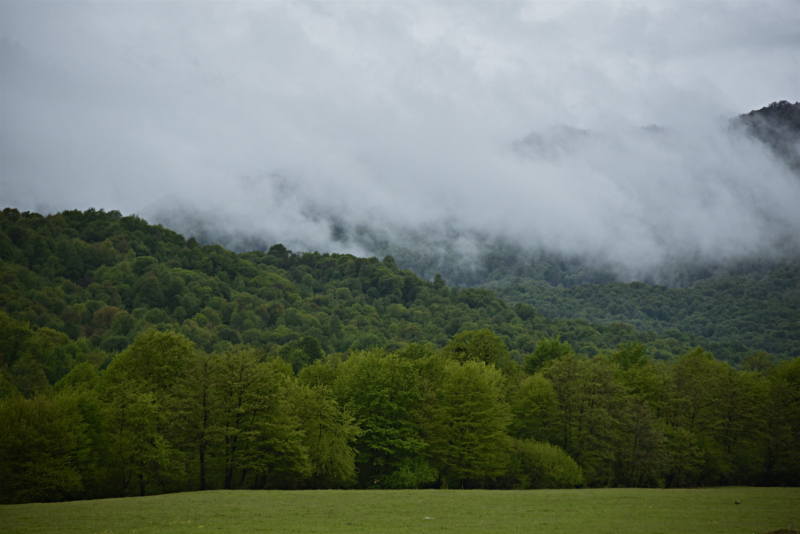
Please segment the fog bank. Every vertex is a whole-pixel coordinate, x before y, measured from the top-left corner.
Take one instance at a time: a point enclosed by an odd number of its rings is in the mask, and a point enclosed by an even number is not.
[[[634,278],[676,262],[794,256],[800,249],[800,178],[762,144],[729,127],[729,119],[777,100],[800,101],[800,2],[758,2],[258,3],[0,3],[0,205],[45,212],[91,207],[120,210],[242,250],[281,242],[293,249],[372,254],[407,247],[468,262],[493,242],[591,260]]]

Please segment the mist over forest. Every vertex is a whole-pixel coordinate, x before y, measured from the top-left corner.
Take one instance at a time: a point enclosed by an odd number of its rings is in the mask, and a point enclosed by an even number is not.
[[[800,19],[793,2],[629,3],[455,3],[351,4],[282,3],[223,5],[143,4],[3,4],[1,53],[3,68],[0,204],[43,213],[94,207],[136,214],[207,242],[217,242],[239,251],[267,248],[278,241],[293,250],[383,255],[389,252],[427,278],[443,270],[454,283],[475,284],[473,272],[486,270],[486,257],[511,252],[529,261],[543,256],[590,267],[599,273],[590,278],[684,283],[674,273],[688,265],[714,269],[731,261],[796,257],[800,248],[800,181],[797,176],[797,136],[778,135],[775,124],[791,123],[791,115],[758,119],[770,127],[734,127],[730,119],[777,101],[800,101],[796,49]]]
[[[265,250],[279,240],[295,250],[350,251],[366,256],[391,254],[404,266],[431,280],[438,271],[454,283],[470,286],[482,282],[492,271],[519,264],[560,263],[562,270],[583,272],[573,283],[639,280],[683,286],[735,265],[763,265],[800,258],[800,167],[800,105],[783,101],[723,122],[702,133],[680,132],[652,125],[615,135],[563,126],[533,132],[509,145],[508,154],[528,175],[474,206],[467,198],[453,210],[431,208],[431,217],[418,219],[405,214],[405,206],[419,204],[410,198],[376,209],[370,199],[388,197],[373,184],[373,190],[351,195],[339,205],[278,175],[238,182],[227,194],[235,198],[225,204],[237,207],[238,216],[173,202],[151,207],[152,219],[206,243],[219,243],[236,251]],[[262,215],[250,214],[263,199],[273,200],[272,210]],[[273,218],[294,220],[294,225],[277,235]]]

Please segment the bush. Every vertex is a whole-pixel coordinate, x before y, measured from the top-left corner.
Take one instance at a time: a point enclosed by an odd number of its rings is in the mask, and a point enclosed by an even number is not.
[[[509,474],[514,478],[513,485],[520,489],[542,489],[573,488],[583,484],[583,475],[580,467],[562,448],[548,443],[531,440],[515,440]]]

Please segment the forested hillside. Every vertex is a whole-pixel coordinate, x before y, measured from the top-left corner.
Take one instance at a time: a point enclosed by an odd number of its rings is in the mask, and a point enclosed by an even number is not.
[[[593,324],[631,324],[641,331],[654,331],[666,337],[686,337],[713,350],[715,357],[736,363],[755,350],[766,350],[780,359],[800,356],[800,259],[746,260],[706,266],[679,265],[646,282],[621,282],[611,269],[591,266],[591,262],[568,260],[544,253],[530,254],[512,246],[495,243],[475,263],[460,263],[457,256],[442,260],[404,249],[395,254],[397,263],[430,277],[439,268],[451,278],[467,286],[492,289],[496,295],[510,303],[526,303],[546,317],[557,319],[581,319]]]
[[[0,220],[0,281],[0,502],[23,502],[133,495],[214,488],[546,488],[588,486],[679,487],[726,484],[794,485],[800,476],[800,358],[778,363],[768,352],[749,352],[738,370],[704,350],[716,344],[673,331],[640,331],[626,324],[593,325],[584,320],[551,320],[525,304],[508,305],[489,290],[449,288],[439,276],[431,283],[397,267],[394,260],[311,253],[295,254],[276,244],[268,251],[236,254],[114,212],[65,212],[47,217],[5,209]]]
[[[66,374],[75,363],[89,360],[102,367],[150,326],[180,332],[207,352],[222,351],[237,343],[278,352],[297,369],[326,354],[375,347],[399,349],[412,342],[430,342],[441,348],[455,333],[487,327],[502,337],[511,352],[511,358],[521,362],[542,335],[559,335],[579,352],[591,355],[629,341],[644,343],[654,357],[666,359],[683,353],[699,344],[717,351],[716,344],[672,330],[661,335],[620,324],[595,326],[581,320],[551,320],[525,305],[510,307],[488,290],[448,288],[442,278],[428,283],[409,271],[399,271],[390,256],[381,261],[336,254],[293,254],[277,244],[267,252],[236,254],[217,246],[201,246],[166,229],[114,212],[65,212],[49,217],[6,209],[0,221],[0,266],[3,339],[20,341],[4,343],[2,365],[26,396],[48,387]]]
[[[510,302],[523,302],[534,306],[537,311],[549,317],[564,318],[581,318],[593,323],[628,323],[640,330],[654,330],[663,334],[673,329],[692,336],[701,336],[712,342],[705,345],[713,348],[717,357],[736,362],[754,350],[764,350],[781,358],[791,358],[800,355],[800,262],[785,261],[748,269],[741,273],[723,273],[695,282],[690,287],[679,288],[639,283],[582,284],[570,287],[554,286],[545,280],[524,276],[510,276],[484,283],[482,287],[492,288],[500,297]]]

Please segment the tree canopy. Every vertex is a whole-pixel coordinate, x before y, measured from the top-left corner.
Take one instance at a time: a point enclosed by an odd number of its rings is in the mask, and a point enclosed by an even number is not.
[[[589,486],[685,487],[722,484],[794,485],[800,477],[800,359],[751,350],[738,368],[713,356],[714,344],[692,345],[694,338],[659,334],[623,324],[599,325],[580,320],[550,319],[527,304],[508,305],[489,290],[448,287],[441,277],[430,283],[397,267],[395,260],[332,254],[296,254],[277,244],[268,251],[236,254],[114,212],[67,212],[47,217],[5,209],[0,220],[0,463],[0,501],[22,502],[132,495],[215,488],[543,488]]]

